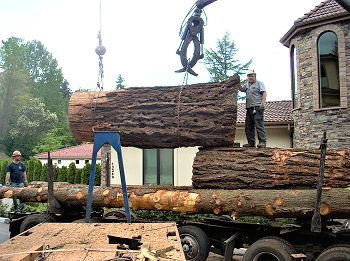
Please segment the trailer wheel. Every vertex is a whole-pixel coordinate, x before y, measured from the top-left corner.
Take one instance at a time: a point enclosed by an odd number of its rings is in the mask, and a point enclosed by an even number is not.
[[[20,227],[20,233],[21,233],[41,223],[45,223],[56,222],[57,220],[56,216],[52,214],[46,213],[42,213],[38,214],[34,214],[29,216],[24,219]]]
[[[282,240],[273,238],[264,238],[257,241],[250,246],[245,253],[243,257],[243,261],[267,261],[265,260],[274,261],[290,261],[294,260],[291,254],[295,253],[295,250],[286,244],[282,238]]]
[[[335,245],[325,249],[319,256],[316,260],[317,261],[350,261],[350,245],[347,245],[341,244],[339,245]]]
[[[207,236],[200,228],[193,226],[183,226],[178,229],[182,245],[186,260],[197,261],[205,261],[207,258],[209,253],[210,247],[209,240]]]

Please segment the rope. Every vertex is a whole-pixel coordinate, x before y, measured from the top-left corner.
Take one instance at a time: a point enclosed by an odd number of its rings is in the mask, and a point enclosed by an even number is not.
[[[180,111],[181,95],[184,87],[187,86],[188,82],[188,70],[190,63],[190,59],[188,59],[188,61],[186,69],[184,76],[184,77],[179,93],[178,101],[177,105],[177,125],[178,143],[178,147],[180,147]]]

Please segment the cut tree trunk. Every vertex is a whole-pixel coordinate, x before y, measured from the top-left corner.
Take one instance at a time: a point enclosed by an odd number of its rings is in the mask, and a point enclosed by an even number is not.
[[[223,190],[195,189],[191,187],[156,186],[128,186],[128,196],[130,207],[135,210],[145,209],[150,210],[163,210],[178,211],[184,214],[203,213],[212,213],[218,215],[228,214],[234,218],[241,216],[263,216],[271,218],[289,217],[300,218],[311,218],[314,210],[316,197],[316,189],[308,190]],[[334,188],[332,189],[323,189],[321,204],[321,215],[325,218],[347,218],[350,213],[350,190],[344,189]],[[54,185],[54,194],[59,203],[64,206],[86,206],[88,194],[88,186],[81,185],[57,184]],[[46,202],[47,198],[47,188],[39,184],[35,186],[23,188],[4,187],[0,187],[0,198],[17,198],[23,201]],[[94,191],[92,203],[94,207],[124,207],[122,191],[122,187],[94,187]]]
[[[72,133],[78,140],[92,142],[94,138],[94,131],[114,131],[120,134],[122,146],[132,146],[142,148],[170,148],[196,146],[226,146],[234,144],[237,113],[237,95],[239,76],[235,75],[224,82],[208,83],[171,87],[154,87],[130,88],[112,91],[90,92],[76,92],[71,96],[69,104],[69,122]]]
[[[265,149],[221,147],[219,148],[201,148],[194,159],[193,170],[192,183],[195,188],[245,189],[305,189],[316,188],[318,179],[320,159],[320,150],[293,149],[263,148]],[[350,187],[350,149],[345,150],[327,150],[324,174],[324,187],[339,188],[343,188]]]

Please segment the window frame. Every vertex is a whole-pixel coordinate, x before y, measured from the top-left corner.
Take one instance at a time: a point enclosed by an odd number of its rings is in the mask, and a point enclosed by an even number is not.
[[[320,26],[313,31],[313,40],[311,48],[312,62],[312,66],[313,74],[312,72],[313,96],[313,111],[322,111],[334,109],[347,109],[347,101],[346,68],[345,45],[345,39],[344,34],[342,30],[339,26],[332,24],[328,25]],[[338,39],[338,53],[339,73],[340,95],[340,106],[328,107],[321,108],[320,104],[319,77],[319,70],[318,47],[318,40],[321,35],[328,31],[335,33]]]
[[[156,151],[157,149],[157,184],[153,184],[156,185],[163,185],[161,184],[160,183],[161,178],[160,173],[161,170],[160,165],[160,159],[161,155],[160,154],[162,149],[160,148],[155,148]],[[143,165],[142,174],[142,184],[144,185],[148,185],[146,184],[145,183],[145,150],[147,149],[143,149],[142,152],[143,156],[142,157],[142,167]],[[172,177],[172,185],[174,185],[174,179],[175,181],[174,174],[174,149],[171,149],[171,163],[172,167],[171,171]]]
[[[291,90],[292,106],[292,110],[300,109],[301,107],[301,94],[300,87],[299,66],[299,62],[298,64],[299,58],[298,49],[297,45],[297,41],[295,39],[291,41],[290,56],[291,79]],[[295,100],[295,97],[297,97],[297,100]]]

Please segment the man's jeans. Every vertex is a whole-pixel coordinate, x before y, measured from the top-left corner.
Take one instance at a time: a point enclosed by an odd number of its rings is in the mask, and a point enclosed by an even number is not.
[[[245,129],[246,136],[248,141],[248,144],[254,145],[255,147],[255,128],[256,128],[258,136],[259,142],[262,143],[266,143],[266,138],[264,122],[264,111],[261,111],[259,106],[251,108],[248,108],[246,112]]]
[[[24,210],[25,206],[25,204],[24,203],[20,203],[20,200],[18,200],[20,204],[18,205],[17,199],[13,199],[14,207],[15,210]],[[24,187],[24,183],[16,183],[12,182],[11,181],[10,186],[15,187]]]

